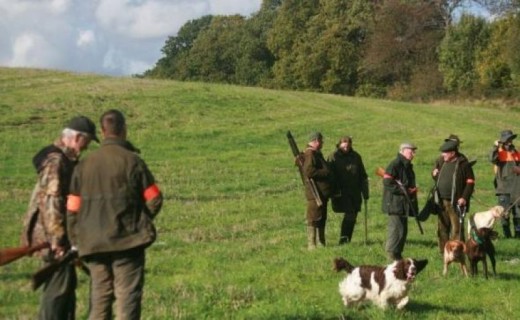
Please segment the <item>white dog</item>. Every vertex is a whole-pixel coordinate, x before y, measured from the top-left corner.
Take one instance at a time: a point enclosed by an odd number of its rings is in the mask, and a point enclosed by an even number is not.
[[[470,238],[471,228],[474,226],[477,230],[481,228],[487,228],[492,229],[496,220],[502,218],[508,218],[508,212],[501,206],[497,205],[486,211],[476,213],[472,214],[468,220],[467,231],[468,239]]]
[[[348,274],[346,278],[339,283],[339,291],[345,306],[354,305],[369,299],[383,309],[387,308],[389,304],[395,305],[397,309],[402,309],[409,301],[408,295],[409,285],[414,279],[417,274],[427,265],[428,260],[403,259],[395,261],[387,266],[363,266],[355,267],[342,258],[338,258],[334,260],[334,267],[336,271],[345,270]]]

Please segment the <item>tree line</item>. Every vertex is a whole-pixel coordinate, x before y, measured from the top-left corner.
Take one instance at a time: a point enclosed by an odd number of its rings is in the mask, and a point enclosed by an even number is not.
[[[223,16],[205,16],[185,23],[175,36],[168,37],[161,51],[163,55],[152,68],[140,76],[191,81],[215,82],[280,89],[305,90],[346,95],[407,100],[428,100],[451,96],[507,98],[517,100],[520,96],[520,0],[267,0],[263,0],[260,10],[249,17],[237,15]],[[493,15],[486,18],[468,13],[462,9],[472,4],[478,4],[488,9]],[[456,17],[455,12],[466,12]]]

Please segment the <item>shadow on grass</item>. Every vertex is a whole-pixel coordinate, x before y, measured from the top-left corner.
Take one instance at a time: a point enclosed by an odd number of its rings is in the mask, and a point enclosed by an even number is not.
[[[453,315],[473,315],[476,317],[483,314],[485,310],[481,309],[477,309],[473,307],[468,307],[466,308],[462,306],[458,307],[449,306],[445,305],[436,305],[428,303],[410,302],[405,308],[408,312],[413,313],[419,316],[421,315],[425,316],[433,314],[437,312],[441,312]]]

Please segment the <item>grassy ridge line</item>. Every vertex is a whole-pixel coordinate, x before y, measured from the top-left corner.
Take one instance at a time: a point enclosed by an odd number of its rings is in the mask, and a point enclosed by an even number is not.
[[[510,283],[519,278],[518,268],[507,262],[519,256],[517,243],[507,240],[498,242],[500,278],[486,282],[477,279],[460,281],[454,269],[447,280],[440,276],[441,266],[435,245],[435,219],[425,222],[425,236],[420,236],[412,222],[406,254],[431,258],[431,263],[415,285],[411,306],[403,313],[381,311],[371,308],[361,311],[343,309],[336,291],[340,276],[330,271],[331,258],[338,255],[347,256],[355,263],[381,263],[385,261],[383,249],[386,232],[386,218],[380,213],[381,181],[371,173],[378,166],[385,166],[395,155],[400,141],[410,140],[418,144],[419,150],[415,164],[421,190],[427,190],[431,183],[429,173],[443,138],[456,132],[463,140],[462,151],[472,158],[477,158],[477,195],[482,204],[474,202],[474,210],[496,203],[491,188],[491,170],[485,156],[500,131],[519,121],[519,114],[511,111],[507,117],[497,117],[497,110],[448,105],[424,105],[297,92],[288,92],[220,85],[111,78],[44,71],[0,68],[0,90],[4,98],[0,105],[0,177],[4,183],[0,188],[0,220],[4,236],[0,240],[0,246],[17,244],[20,217],[25,210],[34,180],[30,160],[36,149],[54,139],[67,119],[79,112],[97,119],[104,110],[115,107],[123,109],[128,118],[129,138],[136,144],[159,181],[167,199],[164,209],[157,220],[159,239],[149,250],[144,308],[144,317],[154,319],[227,319],[325,319],[347,317],[358,319],[396,318],[403,319],[444,319],[456,314],[462,319],[482,318],[482,311],[511,317],[520,311],[518,306],[508,303],[513,295]],[[371,178],[371,199],[369,203],[369,246],[363,246],[362,224],[358,224],[353,246],[336,247],[339,217],[331,212],[327,232],[330,247],[308,254],[305,249],[303,191],[284,135],[290,128],[302,149],[311,130],[321,130],[325,135],[325,155],[331,151],[337,138],[346,133],[354,136],[355,147],[363,156]],[[36,312],[38,296],[30,291],[26,276],[36,268],[37,262],[27,259],[0,269],[0,318],[20,318]],[[81,275],[78,296],[78,316],[86,315],[88,280]],[[477,295],[485,301],[507,301],[499,306],[476,299]]]

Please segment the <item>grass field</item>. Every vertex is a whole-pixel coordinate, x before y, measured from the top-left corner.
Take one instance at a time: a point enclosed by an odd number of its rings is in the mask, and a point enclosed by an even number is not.
[[[332,259],[341,255],[355,264],[385,264],[386,216],[381,213],[381,181],[373,172],[377,166],[385,166],[395,157],[399,143],[408,139],[420,147],[414,161],[422,204],[431,185],[430,172],[444,138],[453,132],[463,139],[461,150],[469,159],[477,159],[475,170],[477,185],[471,212],[487,209],[496,203],[492,185],[492,168],[487,159],[491,146],[504,128],[519,132],[520,114],[518,107],[493,107],[445,104],[415,104],[299,92],[279,91],[223,85],[117,78],[39,70],[0,68],[0,247],[17,247],[21,224],[36,176],[30,162],[34,153],[57,137],[67,120],[80,113],[96,119],[107,109],[120,108],[127,116],[129,139],[138,147],[164,193],[166,201],[156,221],[158,240],[147,252],[146,280],[142,319],[515,319],[520,313],[520,240],[498,238],[496,242],[498,275],[487,280],[482,277],[464,279],[454,265],[446,278],[442,276],[442,263],[436,244],[436,217],[424,222],[425,235],[420,235],[413,221],[409,223],[409,239],[403,255],[429,259],[430,263],[412,286],[410,302],[404,310],[380,310],[372,306],[346,310],[336,289],[344,275],[332,271]],[[354,138],[354,148],[362,155],[370,177],[371,196],[368,205],[368,243],[364,243],[363,211],[359,217],[353,241],[346,246],[337,246],[341,216],[330,211],[327,229],[328,246],[309,253],[306,248],[303,189],[285,135],[290,129],[302,149],[311,130],[321,130],[325,137],[324,154],[329,155],[340,136],[350,133]],[[37,313],[39,293],[31,291],[29,275],[40,267],[37,259],[25,258],[0,268],[0,319],[33,319]],[[79,273],[77,319],[85,319],[88,312],[88,277]]]

